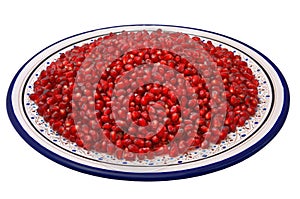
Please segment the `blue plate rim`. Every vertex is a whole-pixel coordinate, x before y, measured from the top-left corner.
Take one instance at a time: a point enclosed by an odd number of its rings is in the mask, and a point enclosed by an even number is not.
[[[8,115],[11,122],[18,133],[30,146],[43,155],[55,162],[77,171],[97,176],[114,179],[124,180],[145,181],[156,181],[171,180],[187,178],[203,175],[229,167],[242,161],[253,155],[265,146],[278,134],[284,123],[288,114],[290,103],[290,95],[288,86],[286,81],[280,70],[278,68],[270,59],[260,52],[252,47],[238,40],[225,35],[214,32],[201,29],[182,26],[158,24],[131,24],[125,25],[114,26],[96,29],[80,33],[67,37],[48,46],[37,53],[24,64],[15,75],[9,87],[6,102],[6,106]],[[123,172],[98,168],[89,166],[70,160],[55,153],[47,149],[36,141],[27,133],[19,122],[14,112],[12,104],[12,91],[16,80],[20,73],[29,62],[38,55],[47,49],[65,40],[91,32],[113,28],[127,27],[130,26],[162,26],[188,29],[206,32],[227,38],[244,45],[258,54],[271,65],[276,72],[281,81],[283,88],[283,104],[281,112],[274,125],[264,137],[250,147],[239,153],[224,160],[200,167],[184,170],[168,172],[146,173]]]

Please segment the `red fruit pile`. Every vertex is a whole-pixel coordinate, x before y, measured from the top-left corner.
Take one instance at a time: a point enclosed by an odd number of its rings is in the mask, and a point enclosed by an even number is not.
[[[190,39],[202,48],[216,65],[218,72],[224,85],[224,90],[221,94],[227,99],[225,120],[219,125],[220,129],[211,127],[212,117],[218,122],[217,117],[212,112],[211,103],[212,99],[209,90],[208,83],[209,78],[202,78],[210,75],[209,65],[203,65],[203,75],[187,60],[179,55],[164,49],[150,48],[141,48],[121,54],[115,49],[111,49],[104,44],[116,35],[112,34],[98,39],[89,44],[85,44],[80,47],[76,47],[62,54],[44,70],[43,70],[34,84],[34,92],[29,96],[38,106],[37,112],[51,125],[52,129],[79,146],[91,150],[113,154],[120,159],[132,160],[146,158],[152,158],[156,155],[168,154],[173,157],[185,152],[187,148],[187,143],[195,147],[207,148],[210,143],[219,143],[226,138],[228,133],[235,131],[237,126],[243,126],[246,120],[255,114],[258,102],[258,83],[246,62],[242,61],[240,56],[222,47],[216,47],[209,41],[205,43],[197,37],[190,38],[181,33],[176,33],[172,37]],[[127,101],[128,112],[124,112],[121,106],[117,113],[120,118],[125,118],[129,115],[136,127],[129,127],[127,131],[122,130],[117,124],[113,116],[112,105],[112,97],[115,86],[124,74],[143,64],[155,64],[157,63],[173,69],[183,75],[184,79],[189,82],[197,95],[197,101],[182,100],[181,105],[175,94],[168,87],[155,83],[147,83],[135,90]],[[101,75],[94,74],[97,70],[84,74],[76,74],[81,68],[100,68],[104,66],[97,62],[97,48],[104,48],[111,53],[117,54],[118,58],[111,62]],[[151,122],[155,124],[149,113],[154,103],[158,103],[164,108],[164,112],[156,109],[156,115],[166,115],[167,119],[164,121],[164,125],[159,131],[151,134],[142,131],[137,127],[145,127]],[[182,117],[190,114],[188,110],[184,110],[180,107],[188,105],[190,107],[199,106],[199,114],[200,118],[197,122],[197,134],[188,141],[184,134],[191,129],[196,117],[192,114],[190,120],[185,120],[184,131],[179,131],[181,125]],[[151,33],[146,31],[127,34],[127,37],[146,43],[148,37],[139,35],[144,34],[160,42],[167,42],[162,40],[164,32],[159,30]],[[96,90],[89,81],[82,86],[78,92],[77,80],[83,78],[92,79],[98,77]],[[179,81],[175,74],[166,71],[165,77],[174,85]],[[128,90],[120,89],[115,93],[119,100],[123,99]],[[127,44],[122,40],[115,39],[121,44],[122,48]],[[177,137],[182,139],[175,143],[171,142]],[[129,78],[126,84],[134,84]]]

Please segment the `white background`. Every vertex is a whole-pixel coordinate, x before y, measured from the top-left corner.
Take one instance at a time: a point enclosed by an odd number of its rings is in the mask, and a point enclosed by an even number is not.
[[[0,149],[1,153],[0,174],[0,198],[101,198],[105,197],[122,198],[211,198],[299,198],[299,181],[300,175],[299,152],[300,134],[299,129],[300,94],[299,83],[300,51],[299,10],[296,1],[232,1],[228,0],[224,1],[173,1],[154,0],[148,1],[88,1],[34,1],[30,0],[22,1],[0,1],[0,45],[1,69],[0,76],[1,130]],[[163,182],[130,182],[100,178],[77,172],[57,164],[38,153],[23,141],[12,126],[7,116],[5,103],[8,86],[17,70],[33,55],[48,45],[68,36],[85,31],[108,26],[137,23],[154,23],[180,25],[194,27],[218,32],[238,39],[256,48],[270,58],[280,69],[288,81],[291,94],[291,108],[285,125],[273,141],[252,157],[238,164],[227,169],[203,176],[182,180]]]

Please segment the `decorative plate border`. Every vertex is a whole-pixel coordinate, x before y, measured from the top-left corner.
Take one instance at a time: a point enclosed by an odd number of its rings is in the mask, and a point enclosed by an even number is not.
[[[180,26],[160,25],[152,24],[142,25],[139,24],[135,25],[116,26],[94,30],[78,34],[59,41],[49,46],[38,53],[24,64],[22,68],[18,72],[10,85],[7,97],[7,111],[10,119],[17,131],[26,142],[42,154],[56,162],[73,169],[94,175],[118,179],[135,180],[166,180],[182,178],[205,174],[211,172],[225,168],[241,161],[254,154],[268,143],[278,132],[282,126],[286,118],[289,107],[289,91],[285,79],[277,67],[268,58],[258,51],[251,47],[235,39],[216,33],[204,30]],[[13,87],[18,76],[23,69],[31,60],[44,51],[54,45],[70,38],[80,35],[99,30],[121,27],[129,27],[131,26],[143,26],[147,27],[152,26],[158,26],[179,28],[188,29],[205,32],[227,38],[249,48],[258,54],[273,67],[281,81],[283,89],[283,105],[282,110],[277,120],[271,129],[263,138],[253,145],[240,153],[218,162],[201,167],[184,170],[168,172],[150,173],[143,173],[123,172],[112,170],[108,170],[92,167],[78,163],[58,155],[54,153],[38,143],[27,133],[19,122],[14,112],[11,98]]]

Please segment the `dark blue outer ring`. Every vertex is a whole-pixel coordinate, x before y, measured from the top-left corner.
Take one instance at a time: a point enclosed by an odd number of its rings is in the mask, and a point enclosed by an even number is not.
[[[62,165],[75,170],[92,175],[115,179],[142,181],[156,181],[180,179],[192,177],[206,174],[226,168],[242,161],[253,155],[271,141],[277,134],[283,125],[286,119],[289,110],[290,98],[288,86],[284,77],[275,64],[268,58],[260,52],[252,47],[240,41],[230,37],[217,33],[200,29],[181,26],[152,24],[136,24],[134,25],[127,25],[115,26],[92,30],[74,35],[56,42],[42,50],[35,55],[24,64],[19,70],[13,79],[10,85],[7,96],[7,100],[6,102],[8,115],[14,127],[21,137],[32,147],[40,153],[52,160]],[[215,34],[235,41],[249,48],[257,53],[261,56],[273,67],[280,79],[284,90],[284,98],[282,110],[276,122],[269,132],[260,140],[252,146],[241,152],[224,160],[201,167],[178,171],[151,173],[142,173],[124,172],[102,169],[89,166],[78,163],[58,155],[47,149],[32,138],[23,128],[17,119],[12,106],[12,92],[16,79],[25,66],[35,57],[43,51],[56,44],[67,39],[83,34],[99,30],[121,27],[126,27],[129,26],[161,26],[181,28],[197,30]]]

